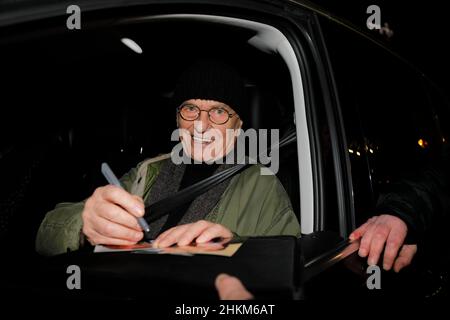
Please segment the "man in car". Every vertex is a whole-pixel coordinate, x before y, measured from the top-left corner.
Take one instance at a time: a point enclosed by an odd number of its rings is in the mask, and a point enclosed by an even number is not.
[[[237,136],[247,116],[244,82],[236,70],[223,62],[210,60],[197,63],[182,74],[176,87],[173,100],[177,110],[176,121],[181,132],[180,137],[186,156],[200,163],[175,164],[168,155],[144,161],[121,178],[121,183],[125,190],[111,185],[98,188],[86,201],[75,203],[61,203],[46,215],[38,231],[35,250],[44,255],[52,255],[78,249],[87,241],[91,244],[128,245],[134,244],[143,238],[143,233],[135,218],[144,216],[144,207],[227,168],[233,165],[216,161],[225,158],[235,146]],[[151,236],[155,237],[154,246],[167,247],[175,244],[186,245],[194,241],[201,244],[217,237],[283,235],[300,236],[300,227],[287,194],[275,175],[260,175],[260,165],[252,165],[241,173],[209,190],[189,203],[182,205],[165,216],[150,224]],[[158,112],[156,108],[155,118],[148,121],[158,121]]]
[[[209,164],[225,156],[234,148],[237,135],[245,120],[246,110],[244,83],[237,71],[225,64],[215,61],[204,61],[193,66],[183,73],[176,87],[174,101],[177,108],[177,128],[184,129],[180,137],[185,154],[201,164],[174,164],[168,156],[159,157],[145,161],[124,175],[120,181],[126,190],[110,185],[98,188],[86,201],[75,203],[62,203],[47,214],[40,226],[36,241],[36,250],[43,255],[52,255],[78,249],[87,241],[91,244],[132,245],[143,239],[143,233],[135,218],[144,216],[144,204],[151,204],[175,192],[225,169],[227,165]],[[260,175],[260,166],[254,165],[233,178],[218,185],[196,199],[152,223],[150,228],[157,247],[167,247],[175,244],[186,245],[192,242],[202,243],[218,237],[280,235],[300,236],[300,228],[285,190],[274,175]],[[403,244],[408,232],[407,217],[387,211],[385,214],[372,218],[352,233],[350,239],[361,239],[360,255],[368,258],[369,265],[377,263],[384,248],[384,268],[399,270],[410,263],[417,249],[415,244]],[[217,131],[223,138],[217,140]],[[217,155],[211,150],[221,150]]]

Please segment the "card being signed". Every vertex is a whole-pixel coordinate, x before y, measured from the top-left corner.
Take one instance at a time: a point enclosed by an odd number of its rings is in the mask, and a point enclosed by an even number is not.
[[[106,252],[129,252],[146,251],[150,253],[152,252],[157,253],[161,251],[161,249],[155,248],[153,248],[152,244],[148,242],[141,242],[134,245],[96,245],[94,251],[95,253]]]
[[[141,242],[137,244],[128,246],[120,245],[96,245],[94,251],[95,253],[108,252],[126,252],[148,254],[170,254],[191,256],[197,254],[217,255],[231,257],[238,250],[242,243],[229,243],[230,239],[225,239],[217,243],[213,241],[200,244],[193,243],[187,246],[176,246],[165,248],[154,248],[151,242]]]

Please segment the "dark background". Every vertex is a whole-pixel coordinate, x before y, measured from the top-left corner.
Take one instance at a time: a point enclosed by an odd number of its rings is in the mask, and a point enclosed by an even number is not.
[[[445,1],[431,0],[425,2],[415,3],[403,0],[390,1],[386,0],[379,1],[367,0],[347,0],[343,1],[329,0],[312,0],[311,2],[322,7],[334,15],[341,17],[351,22],[359,28],[366,29],[366,21],[368,17],[366,10],[369,5],[378,5],[381,9],[381,16],[382,24],[386,21],[394,32],[393,37],[387,42],[398,52],[417,66],[442,86],[447,92],[450,87],[450,81],[447,75],[450,70],[450,65],[448,61],[450,50],[446,44],[450,28],[447,23],[448,17]],[[4,9],[6,13],[9,8],[27,7],[31,3],[55,3],[55,0],[0,0],[0,14]],[[375,29],[372,34],[379,34]]]
[[[139,101],[153,101],[151,108],[169,103],[148,96],[149,88],[157,88],[161,92],[173,84],[166,79],[177,79],[176,70],[182,69],[177,44],[171,43],[173,56],[170,60],[174,62],[169,72],[159,70],[166,65],[158,63],[168,57],[158,55],[156,50],[152,50],[154,55],[153,64],[142,65],[142,61],[123,59],[131,55],[129,50],[116,41],[117,35],[125,34],[142,41],[148,34],[141,35],[131,30],[113,30],[110,38],[102,36],[102,43],[97,37],[78,39],[76,34],[72,35],[73,39],[67,36],[52,42],[48,50],[43,49],[44,39],[36,38],[36,44],[15,50],[13,57],[5,57],[3,61],[17,61],[17,65],[10,63],[3,63],[3,76],[11,75],[5,87],[28,88],[32,90],[5,90],[6,96],[10,96],[12,101],[28,107],[25,111],[19,108],[3,110],[3,119],[20,119],[19,123],[8,120],[0,128],[0,143],[5,144],[8,153],[8,145],[16,145],[20,162],[14,161],[14,166],[21,169],[23,177],[5,165],[0,173],[20,186],[6,185],[7,190],[18,190],[17,194],[8,195],[6,204],[23,202],[20,196],[24,193],[20,189],[21,181],[36,180],[25,168],[40,168],[42,181],[52,186],[52,190],[37,187],[31,191],[36,201],[32,207],[42,206],[41,212],[47,212],[59,201],[77,201],[88,196],[94,188],[105,181],[98,171],[99,163],[107,160],[119,176],[130,168],[130,163],[136,163],[136,154],[143,158],[156,155],[155,150],[170,150],[170,145],[155,145],[155,141],[168,141],[168,139],[152,139],[170,136],[171,128],[148,135],[149,139],[143,141],[136,128],[141,128],[152,115],[153,110],[147,107],[145,116],[135,117],[145,106]],[[333,14],[351,22],[354,26],[371,33],[420,69],[439,85],[449,98],[450,81],[447,76],[450,66],[447,60],[449,50],[446,46],[447,30],[445,6],[434,0],[424,5],[416,5],[403,1],[366,1],[356,0],[342,1],[316,0],[314,2]],[[369,31],[366,26],[368,6],[374,4],[380,7],[382,25],[387,22],[394,35],[389,38],[375,30]],[[186,34],[201,34],[197,30],[173,29],[161,26],[151,38],[157,43],[173,38],[183,30]],[[65,127],[58,128],[58,118],[73,118],[74,129],[65,135]],[[120,88],[120,77],[126,78],[128,86],[136,88],[142,93],[131,96]],[[51,145],[70,145],[72,149],[57,149],[41,143],[43,135],[58,139]],[[100,53],[93,58],[91,64],[86,64],[78,58],[85,53],[89,54],[94,48]],[[72,52],[74,67],[67,71],[67,61],[58,61],[58,56],[70,56],[67,52]],[[98,128],[100,123],[112,132],[114,139],[107,139]],[[215,39],[222,46],[226,36],[219,36],[219,29],[207,40]],[[276,60],[264,67],[272,66],[271,71],[264,74],[275,74],[275,70],[282,72]],[[92,113],[93,107],[100,111],[88,122],[79,120]],[[47,198],[42,193],[54,194],[56,199],[44,204],[40,199]],[[7,0],[1,4],[37,3],[35,1]],[[255,59],[248,59],[245,65],[255,66],[250,74],[254,74],[258,69]],[[72,157],[72,151],[82,146],[82,158]],[[72,179],[72,190],[60,187],[68,179]],[[61,65],[50,73],[46,68],[46,63]],[[246,52],[244,47],[224,55],[242,54]],[[158,108],[158,112],[167,109],[167,117],[173,117],[172,108]],[[43,159],[53,159],[46,167],[39,166]],[[81,82],[85,91],[73,93],[72,88],[78,88]],[[136,70],[142,70],[138,75],[146,79],[143,85],[136,76]],[[183,54],[197,56],[201,54],[197,49]],[[113,119],[134,119],[129,126],[127,121],[118,122]],[[56,167],[61,167],[61,173],[48,174]],[[116,62],[116,55],[123,58],[119,68]],[[53,81],[51,87],[42,79],[47,77]],[[123,106],[131,104],[131,109],[113,107],[117,105]],[[356,50],[351,44],[343,49],[350,51]],[[105,57],[102,52],[113,52],[114,56]],[[112,65],[117,65],[115,72],[110,71]],[[281,91],[277,96],[290,96]],[[89,97],[89,101],[84,101],[80,97]],[[262,79],[264,75],[259,73],[257,79]],[[127,141],[122,140],[123,136],[130,137]],[[231,43],[224,47],[235,48]],[[164,79],[157,75],[168,74]],[[147,53],[151,43],[144,48]],[[72,75],[68,80],[66,76],[68,72]],[[29,144],[36,139],[39,143]],[[66,104],[69,108],[59,108]]]
[[[449,77],[450,67],[449,59],[450,53],[448,42],[450,27],[448,23],[448,11],[445,1],[438,1],[434,0],[418,3],[407,1],[377,1],[355,0],[338,1],[322,0],[311,1],[321,6],[335,15],[344,18],[358,27],[369,31],[366,26],[367,18],[371,15],[366,13],[367,7],[371,5],[378,5],[381,10],[381,24],[388,23],[390,28],[394,33],[390,39],[375,30],[370,31],[373,35],[387,43],[395,51],[416,66],[439,85],[449,98],[450,86],[450,81]]]
[[[169,74],[165,80],[154,75],[160,74],[158,64],[165,56],[158,57],[157,52],[153,51],[155,64],[142,66],[139,61],[121,59],[122,63],[116,74],[109,71],[111,65],[115,65],[114,57],[129,56],[130,51],[112,39],[106,38],[100,43],[95,35],[88,39],[70,39],[65,37],[51,46],[54,57],[37,45],[14,51],[21,53],[3,61],[19,61],[20,71],[30,76],[25,78],[10,64],[9,74],[4,66],[3,73],[13,75],[9,80],[10,88],[16,83],[32,90],[13,95],[14,101],[30,107],[24,111],[18,108],[13,110],[3,110],[3,119],[10,119],[8,112],[23,120],[17,124],[9,120],[3,120],[3,126],[0,130],[0,143],[4,139],[18,147],[16,157],[0,169],[0,175],[4,181],[13,181],[0,190],[7,208],[0,207],[0,212],[5,212],[5,217],[13,216],[12,208],[19,210],[24,215],[16,215],[13,223],[21,228],[19,239],[4,235],[5,239],[13,239],[31,245],[29,249],[33,251],[35,227],[42,219],[42,215],[60,201],[76,201],[89,195],[95,187],[105,182],[98,172],[99,162],[107,160],[119,176],[133,163],[142,145],[145,153],[139,152],[139,157],[154,155],[149,147],[157,141],[168,141],[160,137],[170,133],[170,127],[166,132],[156,131],[144,141],[138,139],[143,136],[135,128],[141,128],[146,118],[152,116],[152,109],[140,103],[145,98],[154,102],[150,107],[161,106],[168,102],[155,97],[148,99],[149,88],[164,89],[172,84],[166,80],[176,78],[176,73]],[[421,70],[437,83],[449,97],[450,82],[447,76],[449,70],[447,40],[446,10],[442,2],[432,1],[420,6],[403,1],[351,1],[314,1],[329,11],[379,38]],[[394,33],[389,39],[377,31],[367,31],[367,7],[373,4],[380,6],[382,24],[387,22]],[[80,40],[79,51],[74,52],[74,67],[70,72],[73,76],[67,80],[67,61],[61,61],[60,67],[50,73],[45,67],[45,61],[57,65],[56,56],[74,47],[62,45],[67,42],[73,44]],[[77,60],[83,49],[102,48],[107,52],[114,52],[114,56],[107,59],[100,53],[89,65]],[[64,127],[59,128],[54,118],[71,118],[75,124],[82,124],[65,135]],[[127,77],[127,86],[140,89],[141,95],[128,96],[126,91],[121,91],[121,82],[115,79]],[[107,136],[98,135],[100,124],[114,133],[110,143],[105,143]],[[197,34],[196,30],[173,29],[162,28],[165,34],[177,34],[181,30],[189,34]],[[265,65],[265,71],[270,66],[273,71],[266,74],[274,75],[274,70],[281,71],[278,60]],[[99,111],[90,122],[77,122],[95,109]],[[145,85],[133,76],[140,67],[146,80]],[[70,88],[78,88],[81,82],[85,90],[78,99],[78,92],[73,92]],[[34,220],[28,231],[21,225],[29,217]],[[147,113],[141,117],[132,116],[145,107]],[[113,119],[126,119],[130,117],[134,119],[128,127],[126,121],[120,122]],[[127,102],[134,107],[117,109],[116,105],[126,105]],[[139,34],[134,34],[132,30],[118,30],[130,32],[133,38],[140,39]],[[31,181],[39,181],[24,191],[21,186],[29,186]],[[45,77],[52,79],[52,87],[43,81]],[[108,46],[116,45],[118,52],[110,51]],[[245,51],[243,47],[236,51],[240,56]],[[168,117],[173,117],[171,109],[167,107]],[[159,150],[165,150],[169,146],[159,145]],[[121,141],[122,136],[130,137],[129,141]],[[35,104],[35,101],[46,101],[46,104]],[[91,97],[88,104],[82,97]],[[42,44],[45,40],[37,39],[36,43]],[[78,113],[68,113],[67,110],[77,110]],[[0,221],[0,227],[10,221]],[[24,194],[32,195],[25,201]],[[170,61],[177,61],[174,47],[174,58]],[[173,71],[181,68],[174,64]],[[287,78],[282,74],[275,79]],[[60,108],[62,104],[73,108]],[[15,141],[10,141],[8,135],[14,137]],[[194,50],[188,54],[199,55]],[[251,52],[245,56],[254,58]],[[12,194],[7,192],[11,190],[18,190]],[[44,140],[48,136],[55,140]],[[74,154],[84,156],[73,158]],[[10,167],[19,168],[13,172]],[[290,96],[281,92],[280,96]],[[234,48],[231,42],[227,47]],[[6,0],[11,3],[20,1]],[[346,50],[354,49],[349,45]],[[40,143],[28,143],[35,140]],[[66,181],[72,181],[68,187]],[[50,200],[48,194],[54,195]]]

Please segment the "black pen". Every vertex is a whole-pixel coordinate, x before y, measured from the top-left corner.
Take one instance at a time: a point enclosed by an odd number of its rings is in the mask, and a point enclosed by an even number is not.
[[[111,169],[107,163],[102,163],[101,167],[101,171],[104,176],[109,183],[118,187],[123,188],[120,182]],[[137,217],[137,220],[144,233],[144,239],[149,240],[150,240],[150,234],[149,236],[150,229],[148,224],[146,220],[142,217]]]

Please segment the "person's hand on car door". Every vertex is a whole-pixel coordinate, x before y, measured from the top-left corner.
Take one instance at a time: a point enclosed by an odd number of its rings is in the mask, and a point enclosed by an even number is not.
[[[158,236],[153,243],[153,247],[162,248],[169,247],[175,244],[182,246],[188,245],[194,241],[198,244],[205,243],[216,238],[231,238],[233,235],[231,231],[222,225],[203,220],[201,220],[196,222],[177,226],[167,230]]]
[[[115,245],[132,245],[143,239],[143,232],[137,221],[136,217],[142,217],[145,212],[143,200],[139,197],[131,194],[124,190],[116,186],[108,185],[109,186],[100,187],[95,190],[91,197],[87,199],[82,213],[83,227],[82,231],[92,245],[100,244]]]
[[[359,254],[362,257],[368,257],[368,264],[373,265],[377,264],[384,248],[383,265],[384,270],[389,270],[393,267],[394,271],[398,272],[404,267],[409,265],[417,251],[417,245],[405,245],[404,243],[408,230],[407,225],[400,218],[390,215],[386,215],[374,216],[354,231],[352,233],[349,238],[353,240],[361,239],[360,243]]]

